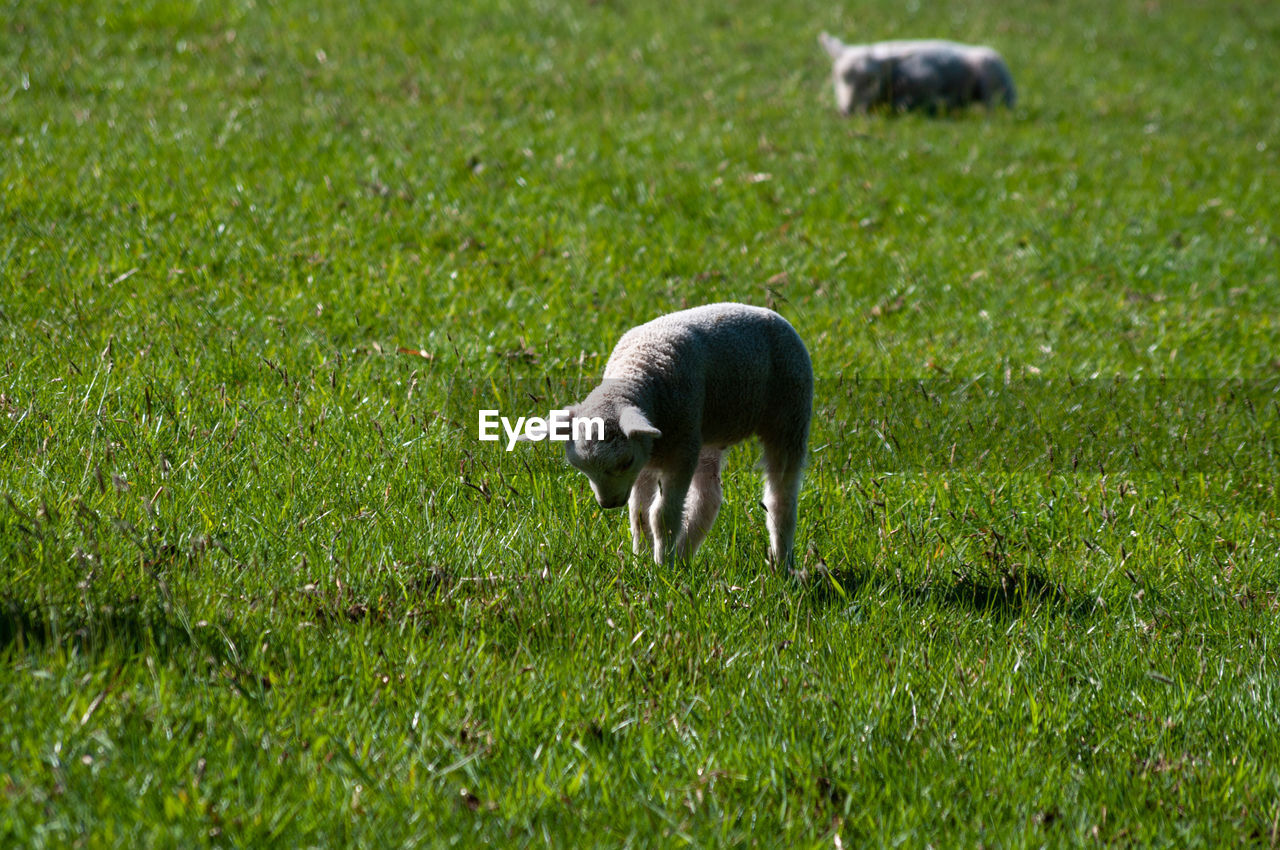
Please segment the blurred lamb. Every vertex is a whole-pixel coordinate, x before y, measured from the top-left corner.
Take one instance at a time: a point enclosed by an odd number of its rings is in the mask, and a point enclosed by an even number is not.
[[[722,502],[721,471],[725,448],[754,435],[761,439],[766,480],[764,498],[770,541],[770,560],[774,566],[791,564],[801,474],[805,461],[813,391],[811,360],[801,338],[788,322],[772,310],[735,303],[719,303],[671,313],[630,330],[619,340],[606,365],[602,383],[568,413],[573,417],[602,417],[605,423],[604,440],[578,439],[566,443],[567,460],[587,476],[600,507],[610,509],[628,503],[634,550],[638,555],[651,544],[655,562],[690,561],[713,523]]]
[[[847,45],[824,32],[818,39],[833,61],[833,76],[837,105],[841,113],[865,112],[873,106],[887,105],[896,110],[922,109],[934,111],[963,107],[976,101],[991,107],[1001,101],[1012,108],[1017,97],[1009,67],[994,49],[941,40],[890,41],[861,45]]]

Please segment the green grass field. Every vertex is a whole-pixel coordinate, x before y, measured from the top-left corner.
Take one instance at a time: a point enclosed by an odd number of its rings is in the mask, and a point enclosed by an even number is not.
[[[342,3],[0,0],[0,846],[417,846],[1275,846],[1280,843],[1280,324],[1280,76],[1280,5],[1260,2],[769,2],[657,4],[607,0]],[[730,455],[724,511],[693,566],[663,569],[631,554],[624,513],[601,511],[555,445],[504,447],[476,440],[478,408],[538,416],[591,386],[622,331],[664,312],[721,299],[775,306],[808,341],[819,382],[794,576],[770,573],[753,444]],[[1008,58],[1021,92],[1016,110],[937,117],[836,115],[820,30],[855,40],[931,35],[992,44]]]

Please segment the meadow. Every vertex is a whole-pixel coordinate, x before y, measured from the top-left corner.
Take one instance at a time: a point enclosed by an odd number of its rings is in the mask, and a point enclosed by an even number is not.
[[[1280,842],[1280,324],[1280,76],[1280,4],[1180,1],[645,3],[616,0],[306,3],[293,0],[0,0],[0,846],[197,846],[1277,846]],[[660,313],[721,299],[773,306],[796,326],[813,356],[818,388],[793,575],[769,570],[755,445],[730,454],[722,514],[694,564],[665,569],[632,554],[624,514],[601,511],[556,446],[479,443],[477,409],[538,416],[591,387],[621,332]],[[838,116],[818,31],[853,41],[931,35],[994,45],[1020,86],[1017,108],[938,116]]]

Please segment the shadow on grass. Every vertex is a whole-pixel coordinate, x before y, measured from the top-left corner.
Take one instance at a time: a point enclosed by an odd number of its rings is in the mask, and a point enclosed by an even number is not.
[[[1096,600],[1067,592],[1061,584],[1051,580],[1038,570],[1028,569],[1002,573],[970,572],[954,575],[951,581],[935,578],[927,578],[919,582],[869,569],[843,569],[810,579],[809,598],[818,606],[842,603],[868,594],[876,596],[896,595],[905,601],[964,609],[1008,620],[1047,606],[1077,619],[1091,616],[1096,609]]]
[[[193,644],[192,636],[184,625],[162,611],[146,608],[140,604],[129,604],[118,608],[103,606],[90,610],[63,611],[24,603],[14,599],[0,600],[0,652],[49,649],[67,646],[84,653],[97,652],[109,646],[129,652],[155,651],[162,652]]]
[[[270,678],[255,674],[240,658],[235,646],[247,644],[245,636],[230,634],[225,625],[213,626],[202,622],[193,627],[185,616],[168,607],[149,606],[137,601],[118,607],[101,605],[91,609],[64,610],[38,606],[11,598],[0,600],[0,658],[18,656],[28,653],[65,649],[81,655],[152,656],[159,663],[188,664],[193,655],[224,669],[227,683],[253,702],[259,702],[263,691],[270,688]]]

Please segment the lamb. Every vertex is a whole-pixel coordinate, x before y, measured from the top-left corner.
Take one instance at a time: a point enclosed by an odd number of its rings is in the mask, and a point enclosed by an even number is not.
[[[725,449],[755,434],[762,442],[766,477],[764,498],[770,542],[769,558],[774,567],[791,566],[801,475],[805,462],[813,392],[813,375],[809,354],[799,335],[783,317],[768,309],[734,303],[717,303],[664,315],[623,334],[607,362],[601,384],[568,411],[571,417],[601,417],[605,424],[603,440],[584,437],[566,442],[567,460],[586,475],[599,505],[607,510],[628,504],[634,553],[642,554],[650,544],[657,564],[690,561],[714,522],[722,502],[721,474]]]
[[[1001,102],[1012,108],[1016,94],[1011,72],[1000,54],[990,47],[969,45],[943,40],[916,40],[890,41],[860,45],[848,45],[824,32],[818,39],[833,61],[833,76],[837,106],[842,114],[861,113],[876,105],[887,105],[895,110],[921,109],[931,111],[963,107],[975,102],[990,106]]]

